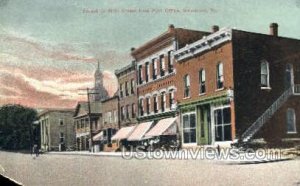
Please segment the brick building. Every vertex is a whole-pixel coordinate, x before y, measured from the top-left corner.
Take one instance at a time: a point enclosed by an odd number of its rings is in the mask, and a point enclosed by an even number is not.
[[[73,125],[73,119],[74,109],[46,109],[38,114],[38,119],[40,127],[40,137],[41,143],[40,141],[42,151],[54,151],[75,150],[75,133]]]
[[[175,95],[177,90],[175,81],[176,69],[174,66],[174,62],[173,53],[177,50],[201,38],[210,33],[190,30],[180,28],[176,28],[172,25],[170,25],[167,31],[136,49],[132,49],[131,54],[135,60],[137,75],[137,86],[138,108],[138,119],[139,123],[136,127],[133,132],[134,137],[132,137],[133,141],[138,141],[138,139],[142,140],[143,135],[146,135],[146,132],[152,128],[160,127],[159,120],[163,123],[169,121],[176,123],[175,120],[161,120],[167,118],[176,118],[176,106]],[[162,135],[161,133],[157,134],[151,132],[152,136],[147,137],[156,137]],[[165,125],[170,125],[173,123],[165,123]],[[134,136],[142,136],[138,138]],[[139,133],[134,131],[141,131]],[[128,139],[131,139],[130,135]]]
[[[299,93],[300,67],[299,53],[300,49],[300,40],[278,37],[278,25],[274,23],[270,25],[270,35],[249,32],[226,28],[219,30],[217,26],[213,26],[213,33],[191,44],[180,49],[175,52],[176,64],[175,63],[176,72],[177,92],[176,97],[180,114],[180,130],[183,146],[230,143],[238,139],[247,143],[252,138],[262,138],[266,140],[279,142],[283,140],[296,139],[300,137],[298,132],[300,125],[299,115],[300,111],[298,106],[300,101],[297,95]]]

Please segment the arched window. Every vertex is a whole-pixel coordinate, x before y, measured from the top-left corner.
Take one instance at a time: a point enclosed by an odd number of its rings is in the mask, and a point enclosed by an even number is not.
[[[184,78],[184,97],[190,97],[190,76],[189,75],[185,75]]]
[[[269,80],[269,65],[267,61],[262,61],[261,64],[261,87],[270,87]]]
[[[224,84],[223,68],[223,63],[219,63],[217,66],[217,89],[219,89],[223,88]]]
[[[297,133],[296,126],[296,119],[295,110],[291,108],[288,108],[286,115],[287,129],[287,133]]]
[[[142,97],[139,101],[139,104],[140,116],[143,116],[144,114],[144,105]]]

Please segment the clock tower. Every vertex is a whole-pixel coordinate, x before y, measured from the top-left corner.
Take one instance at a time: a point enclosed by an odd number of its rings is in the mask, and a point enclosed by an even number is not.
[[[107,98],[108,97],[108,93],[106,89],[104,88],[103,81],[103,74],[100,68],[100,64],[98,60],[97,68],[94,75],[95,83],[94,87],[95,93],[98,93],[94,95],[94,101],[100,101]]]

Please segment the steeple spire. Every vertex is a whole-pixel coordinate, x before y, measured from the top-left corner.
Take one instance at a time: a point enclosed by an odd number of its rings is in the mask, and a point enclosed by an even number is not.
[[[97,70],[100,71],[100,62],[101,61],[97,60]]]

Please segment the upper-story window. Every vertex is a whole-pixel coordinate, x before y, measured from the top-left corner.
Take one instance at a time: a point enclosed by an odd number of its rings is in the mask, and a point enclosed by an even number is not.
[[[163,92],[161,94],[161,111],[164,112],[166,108],[166,94],[167,93]]]
[[[150,97],[147,97],[146,100],[146,111],[149,116],[150,113],[150,109],[151,101]]]
[[[174,71],[173,56],[172,58],[173,54],[173,51],[172,50],[168,52],[168,72],[171,73]]]
[[[164,55],[160,55],[159,59],[160,63],[160,75],[161,77],[165,75],[165,64]]]
[[[143,82],[143,78],[142,65],[140,65],[138,71],[139,80],[139,84],[142,84]]]
[[[224,86],[224,80],[223,67],[223,63],[219,63],[217,66],[217,89],[222,89]]]
[[[206,89],[205,82],[206,81],[205,78],[205,70],[203,69],[202,68],[199,72],[199,93],[201,94],[205,93]]]
[[[123,84],[120,84],[120,96],[122,99],[123,95]]]
[[[152,76],[153,80],[157,79],[157,61],[155,57],[153,60],[152,58],[152,69],[153,67],[152,72],[153,73]]]
[[[125,95],[128,96],[129,96],[129,91],[128,82],[126,80],[125,85]]]
[[[189,75],[185,75],[184,78],[184,97],[190,97],[190,76]]]
[[[126,119],[129,119],[129,105],[126,105]]]
[[[144,114],[144,106],[143,99],[140,99],[139,102],[140,117],[141,116],[145,115]]]
[[[64,123],[63,119],[59,119],[59,123],[60,125],[64,125]]]
[[[153,96],[154,102],[154,107],[153,105],[154,113],[158,113],[158,99],[157,95],[155,95]]]
[[[131,106],[131,110],[132,112],[131,115],[132,113],[132,118],[135,118],[136,116],[136,110],[134,102]]]
[[[175,101],[174,96],[174,90],[171,90],[169,93],[169,107],[171,110],[175,108],[174,107],[175,102],[174,99]]]
[[[264,88],[270,87],[269,80],[269,65],[267,61],[262,61],[260,65],[261,73],[261,87],[266,87]]]
[[[148,82],[149,80],[150,71],[149,62],[146,62],[145,65],[145,81]]]
[[[121,106],[121,120],[123,121],[125,118],[125,113],[124,106]]]
[[[131,79],[131,94],[134,94],[135,83],[134,79]]]
[[[118,121],[118,117],[117,110],[114,110],[114,122],[117,123]]]
[[[296,119],[295,110],[291,108],[288,108],[286,115],[287,129],[287,133],[297,133],[296,126]]]

